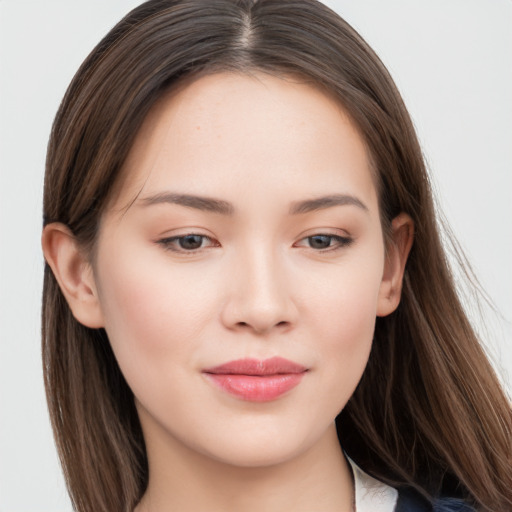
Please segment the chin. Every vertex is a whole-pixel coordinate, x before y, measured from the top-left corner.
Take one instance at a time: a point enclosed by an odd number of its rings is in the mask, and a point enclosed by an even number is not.
[[[280,447],[273,446],[273,442],[266,445],[250,446],[233,445],[221,453],[218,451],[207,453],[208,456],[224,464],[240,468],[266,468],[283,464],[294,459],[301,454],[301,450],[297,449],[284,449]]]
[[[246,430],[242,433],[231,433],[226,436],[219,436],[215,443],[209,444],[215,448],[201,451],[210,458],[222,463],[242,468],[259,468],[279,465],[299,458],[316,446],[329,429],[320,432],[317,427],[308,433],[300,428],[296,429],[284,428],[276,430],[271,428]]]

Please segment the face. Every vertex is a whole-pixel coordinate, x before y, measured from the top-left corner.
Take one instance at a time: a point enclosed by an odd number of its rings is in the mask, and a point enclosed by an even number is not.
[[[134,394],[147,444],[164,443],[234,465],[259,466],[292,459],[320,442],[353,392],[367,363],[377,314],[383,314],[386,265],[377,196],[363,140],[338,103],[309,85],[261,74],[250,76],[224,73],[201,78],[161,99],[151,112],[138,135],[124,169],[125,178],[120,191],[102,219],[93,273],[102,320],[119,364]]]

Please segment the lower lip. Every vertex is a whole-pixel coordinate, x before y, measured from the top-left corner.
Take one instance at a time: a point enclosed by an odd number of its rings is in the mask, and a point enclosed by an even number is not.
[[[300,373],[282,374],[258,376],[234,374],[214,374],[206,373],[208,378],[225,391],[235,396],[244,400],[256,402],[265,402],[277,399],[298,385],[306,372]]]

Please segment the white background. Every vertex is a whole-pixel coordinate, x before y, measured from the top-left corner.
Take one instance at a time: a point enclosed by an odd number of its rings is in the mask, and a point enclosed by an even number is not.
[[[483,310],[487,329],[481,327],[499,373],[510,387],[512,367],[512,227],[512,1],[506,0],[333,0],[327,3],[354,25],[381,56],[400,88],[414,120],[432,173],[440,204],[486,291],[498,309],[498,314]],[[40,357],[40,308],[43,262],[40,246],[43,172],[46,146],[53,117],[72,75],[95,44],[139,0],[0,0],[0,512],[71,511],[58,465],[45,405]]]

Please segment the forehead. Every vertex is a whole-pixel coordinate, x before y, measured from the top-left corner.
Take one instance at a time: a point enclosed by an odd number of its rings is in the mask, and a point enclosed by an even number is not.
[[[129,204],[142,191],[157,192],[170,186],[190,192],[204,193],[205,189],[218,196],[223,194],[224,179],[248,187],[254,187],[261,183],[267,186],[272,179],[277,186],[293,190],[298,180],[305,178],[309,185],[318,180],[319,193],[325,193],[326,188],[338,186],[346,171],[353,170],[351,179],[360,178],[358,185],[373,188],[370,165],[365,144],[357,129],[338,101],[320,89],[292,76],[276,77],[261,73],[245,74],[225,72],[205,76],[183,83],[160,98],[150,111],[137,136],[123,168],[123,181],[117,203]]]

